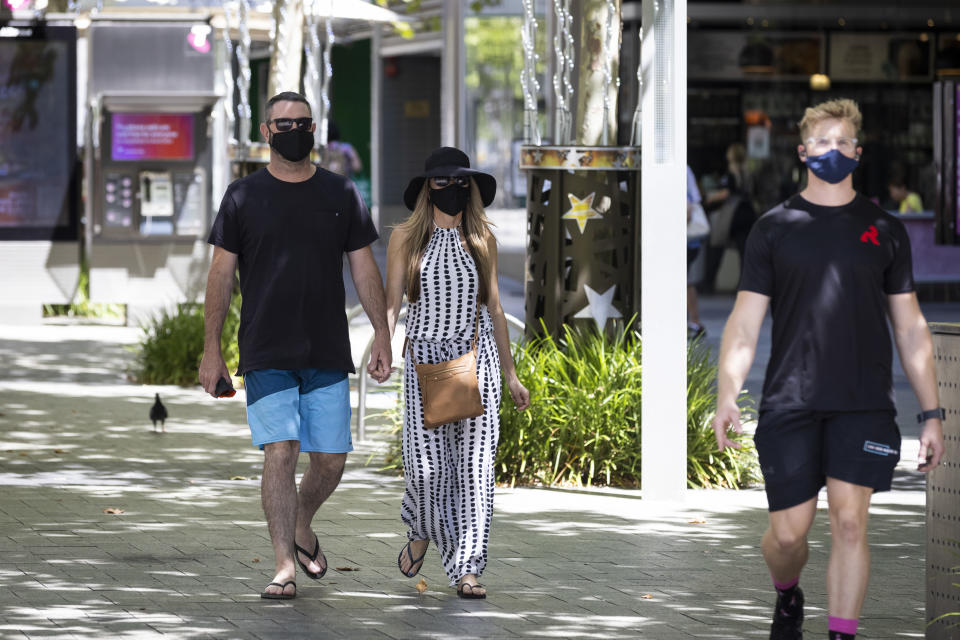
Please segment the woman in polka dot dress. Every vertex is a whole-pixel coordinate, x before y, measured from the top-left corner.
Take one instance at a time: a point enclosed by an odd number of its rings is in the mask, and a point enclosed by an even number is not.
[[[477,579],[485,569],[494,491],[494,463],[498,440],[502,373],[518,410],[527,408],[530,396],[517,377],[511,355],[507,325],[498,297],[495,241],[484,213],[496,193],[495,178],[469,168],[469,158],[459,149],[441,147],[428,156],[425,174],[410,181],[403,198],[412,215],[394,230],[388,248],[387,283],[388,320],[393,334],[405,292],[409,303],[406,333],[410,345],[404,354],[404,418],[402,448],[406,486],[400,513],[407,528],[408,543],[401,549],[397,566],[409,578],[420,572],[430,540],[437,546],[445,572],[461,598],[484,598],[487,592]],[[412,355],[417,363],[434,363],[457,358],[470,350],[478,312],[480,316],[477,352],[477,374],[484,407],[483,415],[430,429],[424,427],[420,391]]]

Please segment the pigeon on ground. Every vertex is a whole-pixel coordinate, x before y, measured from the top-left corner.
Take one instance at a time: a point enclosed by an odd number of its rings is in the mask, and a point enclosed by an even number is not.
[[[158,392],[155,396],[155,401],[150,410],[149,416],[153,423],[155,433],[156,431],[157,422],[159,421],[161,426],[162,432],[165,433],[165,426],[164,424],[168,414],[166,409],[159,397]]]

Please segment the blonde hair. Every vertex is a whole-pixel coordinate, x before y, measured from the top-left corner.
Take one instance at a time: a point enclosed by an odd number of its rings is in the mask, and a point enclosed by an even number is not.
[[[403,222],[394,227],[404,233],[403,255],[408,257],[406,284],[406,293],[409,304],[415,303],[420,297],[420,264],[433,231],[433,221],[434,209],[429,199],[429,178],[424,184],[417,198],[413,213]],[[490,293],[489,288],[491,267],[491,260],[487,243],[492,225],[485,214],[479,189],[472,177],[470,183],[470,197],[462,218],[461,225],[469,252],[475,263],[479,281],[478,286],[479,301],[484,305],[488,302]]]
[[[824,120],[833,119],[845,120],[853,126],[855,131],[854,135],[860,137],[862,122],[862,114],[856,102],[845,98],[827,101],[806,109],[803,117],[799,123],[799,129],[801,140],[806,140],[811,129]]]

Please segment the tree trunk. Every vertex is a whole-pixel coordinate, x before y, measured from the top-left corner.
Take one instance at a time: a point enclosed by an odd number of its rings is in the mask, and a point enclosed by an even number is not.
[[[274,17],[276,24],[276,31],[269,69],[268,98],[285,91],[299,92],[300,90],[304,19],[303,0],[276,0],[274,4]]]
[[[584,146],[609,145],[617,143],[617,104],[621,25],[621,0],[613,0],[615,15],[609,70],[610,80],[608,91],[607,140],[604,142],[604,42],[606,34],[608,4],[606,0],[584,0],[574,6],[574,25],[580,25],[576,94],[577,98],[576,118],[574,130],[575,144]]]

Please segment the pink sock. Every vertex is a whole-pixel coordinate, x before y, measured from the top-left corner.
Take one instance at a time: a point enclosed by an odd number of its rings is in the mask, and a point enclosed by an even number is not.
[[[828,631],[836,631],[854,636],[857,632],[858,626],[858,619],[848,619],[829,616],[828,619]]]
[[[797,585],[799,581],[799,576],[787,582],[778,582],[774,577],[773,582],[776,589],[780,591],[785,591],[790,589]]]

